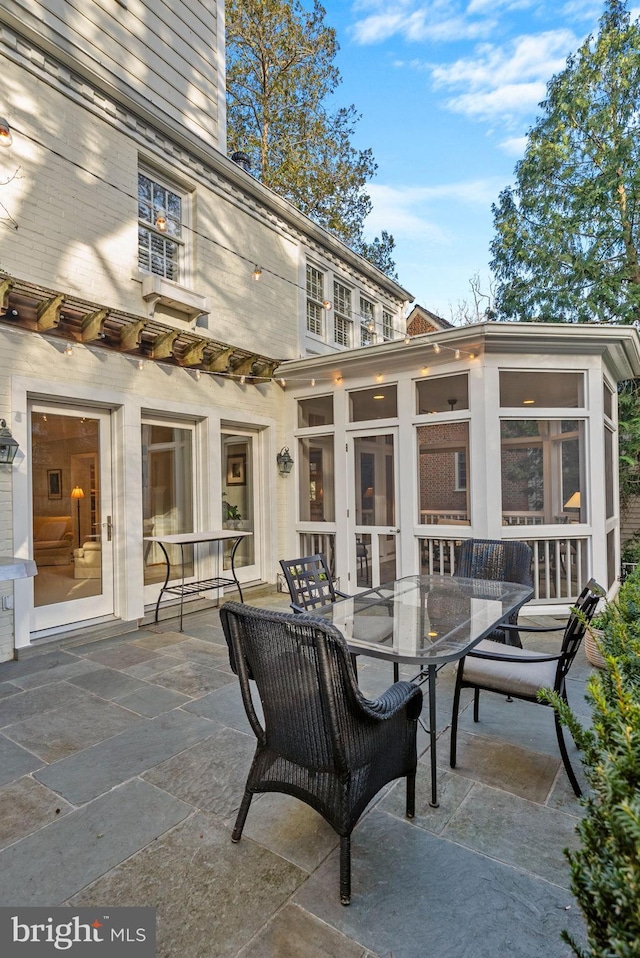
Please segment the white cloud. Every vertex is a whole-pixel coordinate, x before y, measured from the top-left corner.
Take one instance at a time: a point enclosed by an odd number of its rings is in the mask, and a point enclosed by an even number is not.
[[[525,136],[520,136],[506,139],[499,144],[500,149],[507,155],[520,158],[523,156],[529,139]]]
[[[393,3],[364,0],[353,5],[353,11],[361,10],[366,14],[356,21],[351,32],[356,42],[363,45],[379,43],[395,35],[399,35],[409,42],[418,42],[428,40],[435,42],[458,41],[467,39],[478,39],[490,36],[495,27],[494,19],[469,20],[466,15],[454,9],[454,3],[449,0],[434,0],[430,3],[416,3],[409,0],[397,0]]]
[[[431,186],[394,186],[379,184],[370,184],[367,188],[374,207],[366,222],[366,231],[368,235],[378,234],[383,229],[391,233],[396,240],[403,238],[418,239],[447,244],[450,240],[448,232],[435,221],[436,215],[433,209],[439,202],[457,203],[466,207],[473,206],[486,209],[494,200],[504,183],[496,177]],[[447,220],[439,212],[437,218],[441,223]]]

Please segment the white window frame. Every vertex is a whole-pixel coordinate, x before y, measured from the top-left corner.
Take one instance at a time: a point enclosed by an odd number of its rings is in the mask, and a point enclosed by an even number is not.
[[[366,346],[375,343],[375,303],[361,294],[359,298],[360,332],[360,346]]]
[[[349,348],[352,342],[352,318],[351,320],[353,290],[336,279],[334,279],[334,342],[338,345]]]
[[[394,336],[394,318],[391,312],[383,308],[382,313],[382,334],[383,340],[388,341],[392,340]]]
[[[325,297],[324,293],[325,281],[325,272],[312,263],[306,263],[306,327],[307,333],[322,338],[324,334],[324,305]],[[311,272],[318,276],[310,276]]]
[[[178,224],[168,210],[164,210],[168,228],[164,230],[158,229],[155,222],[140,216],[140,202],[138,206],[138,244],[137,267],[139,272],[144,275],[158,276],[165,281],[185,286],[189,285],[190,272],[189,268],[188,245],[184,237],[188,229],[189,209],[189,198],[188,191],[166,177],[141,162],[138,167],[137,176],[138,188],[140,184],[140,176],[146,177],[152,185],[180,199],[180,220]],[[167,262],[166,253],[161,255],[166,266],[164,272],[154,271],[151,262],[152,254],[151,247],[154,237],[162,241],[165,246],[173,246],[176,251],[176,267],[172,275],[167,275]],[[140,235],[143,231],[149,238],[149,268],[145,267],[141,261],[141,252]],[[157,209],[152,201],[151,210]],[[171,223],[175,224],[172,231]]]
[[[455,476],[455,480],[454,491],[463,492],[467,492],[467,453],[466,452],[454,452]]]

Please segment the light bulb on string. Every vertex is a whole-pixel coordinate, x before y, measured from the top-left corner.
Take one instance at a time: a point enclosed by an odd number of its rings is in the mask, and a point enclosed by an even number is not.
[[[259,282],[261,278],[262,274],[262,270],[260,266],[256,264],[253,271],[252,275],[253,281]]]

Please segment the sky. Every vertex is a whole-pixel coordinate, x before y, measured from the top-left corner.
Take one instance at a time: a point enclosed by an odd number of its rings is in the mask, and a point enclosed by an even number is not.
[[[514,183],[514,167],[524,152],[527,132],[534,124],[550,78],[565,68],[567,59],[591,33],[597,33],[604,0],[333,0],[320,0],[326,11],[325,22],[336,29],[340,50],[336,62],[344,80],[334,96],[336,107],[353,103],[362,115],[353,142],[360,149],[371,147],[378,166],[376,177],[367,187],[374,207],[364,226],[368,240],[385,228],[397,241],[394,252],[399,282],[424,306],[451,321],[455,319],[460,301],[472,301],[469,279],[478,274],[483,295],[490,296],[490,244],[494,234],[491,207],[502,189]],[[640,15],[640,8],[630,6],[632,17]]]

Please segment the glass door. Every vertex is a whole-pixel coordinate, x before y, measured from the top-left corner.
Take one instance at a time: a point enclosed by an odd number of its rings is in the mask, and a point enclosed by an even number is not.
[[[256,474],[256,437],[248,433],[237,431],[223,431],[221,439],[222,528],[252,533],[242,540],[236,553],[234,563],[236,573],[241,582],[247,582],[259,578],[259,573],[257,557],[259,553],[259,533],[256,521],[258,512]],[[229,569],[232,544],[227,544],[224,549],[224,568]]]
[[[113,541],[110,432],[110,413],[93,409],[66,408],[34,402],[30,409],[33,555],[38,569],[34,582],[34,603],[32,631],[40,631],[113,614]]]
[[[396,465],[397,429],[390,429],[383,432],[370,432],[349,436],[350,474],[353,478],[353,487],[351,491],[349,513],[350,581],[363,589],[373,587],[396,578],[401,574],[398,563],[400,530],[397,526],[397,482]]]

